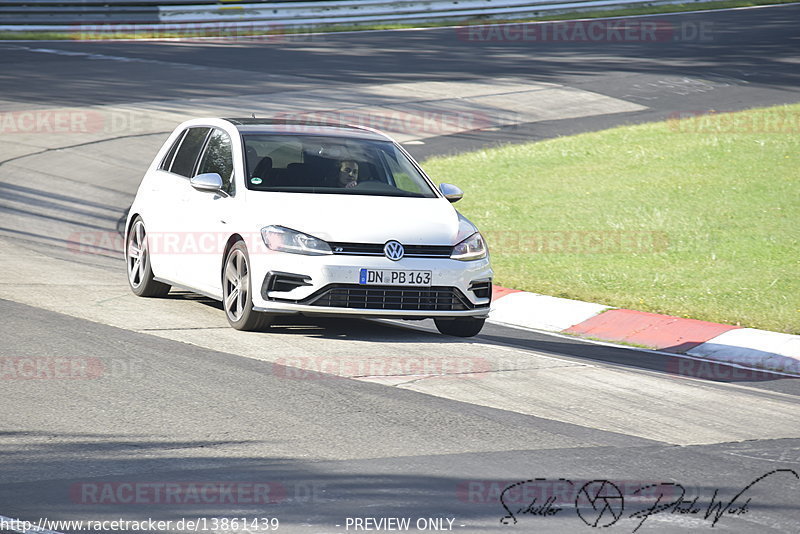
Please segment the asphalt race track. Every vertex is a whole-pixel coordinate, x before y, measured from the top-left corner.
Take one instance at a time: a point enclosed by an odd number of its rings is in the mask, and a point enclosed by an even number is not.
[[[20,531],[4,520],[172,520],[170,525],[146,531],[244,531],[214,518],[257,520],[248,531],[264,532],[277,517],[281,532],[334,533],[381,527],[389,532],[388,518],[409,518],[411,531],[552,532],[796,532],[800,519],[800,385],[793,379],[540,333],[490,325],[470,341],[443,337],[429,324],[386,321],[283,319],[263,334],[230,330],[218,303],[177,290],[164,299],[138,299],[127,289],[118,226],[155,151],[179,121],[196,115],[317,114],[371,119],[434,117],[422,126],[389,128],[417,158],[710,111],[728,111],[800,101],[800,4],[768,8],[653,17],[662,30],[658,39],[582,41],[523,38],[520,28],[504,33],[447,29],[274,37],[260,41],[128,42],[0,42],[0,126],[0,388],[0,532]],[[199,529],[176,524],[181,520],[206,520]]]

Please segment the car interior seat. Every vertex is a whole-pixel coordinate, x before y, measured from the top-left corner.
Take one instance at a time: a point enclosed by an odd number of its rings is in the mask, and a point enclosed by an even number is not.
[[[261,158],[255,167],[251,174],[251,178],[256,177],[266,179],[270,173],[272,169],[273,162],[271,157],[267,156]]]
[[[260,160],[259,156],[255,148],[251,146],[246,146],[246,160],[247,168],[249,172],[253,172]]]

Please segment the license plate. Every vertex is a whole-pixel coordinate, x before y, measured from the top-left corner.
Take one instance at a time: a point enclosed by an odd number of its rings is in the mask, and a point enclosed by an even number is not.
[[[377,270],[361,268],[359,278],[359,284],[366,285],[386,285],[409,286],[430,286],[432,277],[430,271],[394,270]]]

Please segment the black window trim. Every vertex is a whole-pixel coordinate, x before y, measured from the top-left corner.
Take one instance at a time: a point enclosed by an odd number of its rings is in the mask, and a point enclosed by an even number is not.
[[[205,137],[199,151],[195,162],[192,168],[191,177],[197,176],[199,169],[200,164],[206,152],[211,135],[215,129],[215,127],[208,127],[210,128]]]
[[[173,160],[170,164],[170,170],[162,169],[164,171],[184,179],[189,180],[194,176],[198,167],[200,158],[204,154],[210,133],[217,127],[208,125],[193,125],[186,128],[182,134],[182,137],[180,143],[173,156]],[[188,177],[174,172],[171,169],[174,160],[180,150],[185,139],[188,131],[197,128],[207,128],[208,130],[196,157],[192,167],[192,176]]]
[[[249,185],[250,173],[256,169],[250,169],[246,150],[245,137],[244,133],[239,135],[240,143],[240,149],[242,153],[243,164],[244,172],[244,183],[245,189],[249,189]]]
[[[177,139],[173,143],[159,166],[159,170],[167,172],[171,172],[171,168],[174,161],[176,155],[180,149],[187,132],[189,128],[185,128],[179,135]],[[168,165],[166,164],[166,160],[170,155],[171,152],[171,157]],[[173,152],[173,148],[175,149]]]

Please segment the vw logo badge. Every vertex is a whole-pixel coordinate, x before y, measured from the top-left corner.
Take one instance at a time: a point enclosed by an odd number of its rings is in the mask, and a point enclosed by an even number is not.
[[[384,249],[385,256],[391,260],[396,261],[400,260],[404,255],[404,249],[401,243],[394,241],[390,241],[385,244]]]

